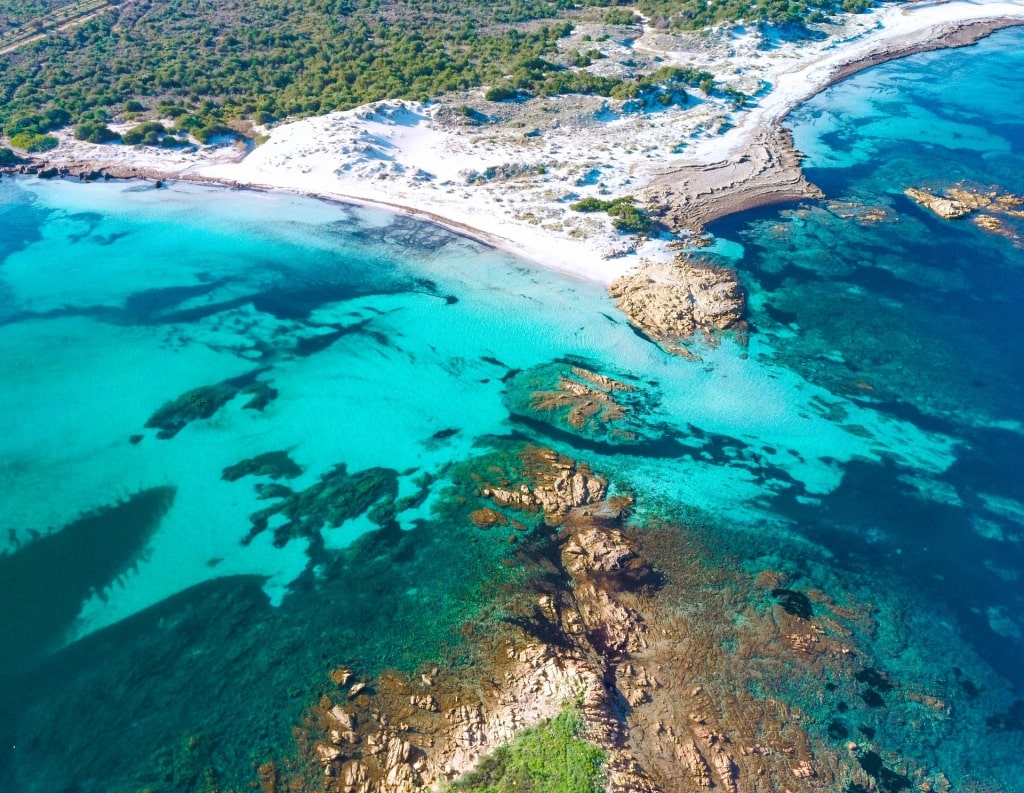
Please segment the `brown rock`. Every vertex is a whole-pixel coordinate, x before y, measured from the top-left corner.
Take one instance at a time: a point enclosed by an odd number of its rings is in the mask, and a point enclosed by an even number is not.
[[[909,188],[905,190],[905,194],[919,204],[945,219],[956,219],[969,214],[972,210],[971,206],[960,200],[941,197],[924,190]]]
[[[710,339],[715,331],[744,328],[742,317],[746,305],[735,272],[685,259],[680,259],[669,265],[646,264],[636,271],[620,278],[611,284],[608,294],[617,299],[616,306],[624,312],[632,325],[670,352],[692,357],[682,346],[698,332]]]
[[[509,524],[508,518],[501,513],[494,509],[485,507],[474,511],[470,513],[469,518],[474,525],[482,529],[489,529],[498,526],[504,526]]]

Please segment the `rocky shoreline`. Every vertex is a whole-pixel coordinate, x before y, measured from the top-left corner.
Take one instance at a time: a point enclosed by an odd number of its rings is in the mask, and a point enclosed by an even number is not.
[[[650,214],[672,231],[699,233],[707,223],[742,211],[772,204],[825,197],[820,189],[808,182],[801,167],[803,156],[794,148],[790,132],[780,126],[758,131],[740,156],[708,164],[698,164],[662,171],[640,192],[640,197]]]
[[[874,666],[858,638],[877,631],[876,609],[844,594],[840,602],[822,591],[799,586],[787,573],[768,568],[754,574],[709,559],[709,551],[682,527],[631,527],[632,498],[584,464],[547,449],[527,445],[484,458],[473,469],[473,500],[504,519],[476,525],[493,542],[500,525],[515,530],[512,555],[527,573],[522,583],[503,595],[498,633],[466,634],[477,646],[467,667],[427,661],[413,673],[384,672],[371,679],[350,665],[332,669],[328,687],[297,735],[300,753],[290,761],[269,763],[260,768],[261,789],[274,792],[320,790],[330,793],[404,793],[449,786],[525,729],[573,708],[580,718],[580,737],[604,750],[603,783],[607,793],[685,793],[709,789],[743,793],[772,790],[806,793],[829,790],[948,791],[951,787],[943,772],[885,752],[873,742],[839,741],[840,721],[832,721],[825,741],[820,726],[771,688],[754,695],[751,686],[796,677],[832,696],[873,703],[909,701],[922,725],[946,725],[951,708],[935,691],[910,680],[898,683]]]

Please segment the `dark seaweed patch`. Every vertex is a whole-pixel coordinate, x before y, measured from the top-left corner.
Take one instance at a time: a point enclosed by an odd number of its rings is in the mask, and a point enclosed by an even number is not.
[[[59,530],[39,537],[13,553],[0,556],[0,632],[5,650],[0,655],[0,677],[12,672],[20,664],[27,664],[58,643],[77,615],[84,600],[93,592],[100,594],[136,561],[173,502],[175,491],[174,487],[158,487],[138,492],[122,502],[100,508],[81,517]]]
[[[245,476],[267,476],[273,479],[285,478],[290,479],[298,477],[303,471],[291,458],[286,450],[269,452],[245,459],[233,465],[225,467],[222,472],[222,479],[229,481],[235,481]]]
[[[885,702],[879,693],[871,689],[866,689],[860,693],[861,699],[870,707],[885,707]]]
[[[246,544],[267,529],[271,518],[276,515],[286,520],[273,529],[274,547],[283,547],[293,538],[302,537],[318,540],[322,529],[339,527],[345,521],[365,513],[376,524],[382,526],[393,519],[398,489],[397,473],[391,469],[373,468],[352,474],[348,473],[346,466],[342,462],[321,476],[319,481],[302,491],[294,492],[282,486],[268,483],[259,492],[262,497],[280,497],[280,501],[249,516],[252,526],[242,544]]]
[[[876,734],[876,730],[869,726],[862,724],[858,726],[858,732],[864,736],[868,740],[872,740]]]
[[[986,724],[990,731],[1017,731],[1024,730],[1024,700],[1018,699],[1006,710],[992,715],[986,718]]]
[[[813,608],[811,602],[805,594],[790,589],[778,588],[771,591],[772,596],[778,599],[779,605],[788,613],[799,618],[806,620],[810,620],[813,615]]]
[[[834,740],[841,740],[847,738],[849,735],[849,730],[843,722],[839,720],[833,720],[829,725],[827,729],[827,734]]]
[[[909,790],[912,786],[908,778],[885,767],[880,756],[874,752],[868,750],[858,757],[858,761],[866,773],[876,780],[878,790],[882,793],[896,793],[902,790]]]
[[[158,428],[157,437],[163,439],[171,439],[193,421],[210,418],[228,402],[240,393],[254,395],[243,407],[260,411],[279,393],[270,386],[255,378],[266,369],[259,369],[234,378],[230,378],[219,383],[195,388],[164,404],[152,414],[145,424],[147,428]]]
[[[865,684],[875,689],[880,692],[884,693],[892,690],[893,686],[886,675],[878,670],[870,667],[867,667],[856,673],[854,677],[857,681]]]
[[[953,671],[959,685],[966,696],[970,699],[975,699],[980,694],[980,690],[971,680],[967,678],[959,668],[954,666]]]

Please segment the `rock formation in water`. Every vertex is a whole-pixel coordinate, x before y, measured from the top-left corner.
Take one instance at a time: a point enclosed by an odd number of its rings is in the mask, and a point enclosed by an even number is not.
[[[567,433],[624,450],[663,441],[665,433],[664,425],[656,420],[660,397],[656,383],[640,381],[626,373],[599,371],[590,363],[575,359],[561,359],[516,373],[507,382],[504,398],[511,414],[517,420],[533,424],[540,423],[560,434]]]
[[[957,185],[946,190],[944,195],[939,195],[923,189],[907,188],[904,193],[917,203],[944,219],[951,220],[970,216],[973,223],[983,230],[1009,239],[1020,247],[1022,242],[1019,230],[1015,228],[1024,217],[1024,197],[1002,192],[996,189],[985,191],[961,185]]]
[[[713,163],[674,167],[659,174],[637,195],[652,217],[673,231],[700,232],[707,223],[745,209],[776,203],[823,196],[820,190],[808,182],[800,165],[801,156],[793,147],[790,134],[786,130],[772,126],[759,132],[740,157]]]
[[[734,271],[682,258],[670,264],[645,263],[637,270],[618,279],[611,284],[609,292],[634,327],[668,351],[688,357],[694,356],[684,345],[698,333],[711,342],[716,331],[731,330],[743,332],[747,329],[743,319],[745,299]]]
[[[330,685],[297,734],[301,757],[288,765],[267,764],[260,769],[262,790],[341,793],[411,793],[455,781],[524,729],[561,714],[569,702],[581,721],[580,737],[604,749],[603,784],[607,793],[695,793],[710,789],[735,793],[899,790],[948,791],[951,784],[942,772],[892,752],[893,720],[912,713],[913,734],[937,735],[953,727],[946,693],[938,697],[937,681],[899,680],[871,664],[863,640],[879,631],[875,608],[844,592],[841,600],[773,568],[751,571],[720,556],[678,526],[633,531],[627,523],[633,501],[584,464],[547,449],[521,446],[483,456],[455,477],[466,478],[453,497],[467,517],[493,542],[497,526],[514,526],[521,540],[508,546],[523,576],[494,601],[502,618],[478,632],[472,623],[462,626],[464,663],[426,663],[410,674],[388,671],[369,677],[350,665],[330,671]],[[838,714],[830,722],[795,705],[797,701]]]

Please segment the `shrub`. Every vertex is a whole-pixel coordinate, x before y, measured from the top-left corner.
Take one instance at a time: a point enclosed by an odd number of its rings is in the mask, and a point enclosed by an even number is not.
[[[140,144],[153,145],[159,143],[160,136],[167,131],[163,124],[159,122],[151,121],[136,126],[126,132],[122,136],[122,140],[125,144],[132,145]]]
[[[104,143],[114,141],[120,137],[102,122],[84,121],[77,125],[74,132],[74,136],[78,139],[93,143]]]
[[[606,201],[593,197],[587,197],[570,205],[570,210],[587,213],[602,211],[606,211],[611,205],[611,201]]]
[[[519,94],[517,89],[510,85],[496,85],[488,89],[484,97],[487,101],[492,101],[496,102],[514,99],[518,98]]]
[[[13,146],[23,149],[30,153],[38,153],[48,151],[56,148],[59,144],[58,138],[52,136],[31,132],[21,132],[10,137],[10,141]]]
[[[0,148],[0,166],[12,165],[17,162],[18,158],[10,148],[2,147],[4,148]]]
[[[571,210],[582,212],[592,212],[605,211],[611,217],[614,228],[620,231],[638,234],[646,234],[650,232],[654,225],[653,221],[645,211],[634,206],[634,200],[631,195],[610,200],[603,200],[593,197],[587,197],[569,206]]]
[[[213,123],[208,125],[192,129],[191,133],[200,143],[205,144],[209,142],[214,137],[222,135],[235,135],[234,129],[222,124]]]
[[[521,731],[512,743],[498,748],[492,755],[483,759],[476,768],[454,783],[453,790],[468,793],[518,793],[522,791],[543,791],[547,793],[600,793],[601,766],[605,758],[605,752],[600,748],[577,737],[580,725],[579,715],[573,710],[567,709],[557,717],[537,727]]]
[[[611,8],[606,11],[604,15],[603,22],[609,25],[620,25],[627,26],[637,23],[637,18],[631,10],[623,8]]]
[[[613,225],[617,230],[637,234],[648,234],[653,227],[653,222],[649,215],[643,210],[627,204],[619,204],[608,210],[608,214],[613,220]]]

